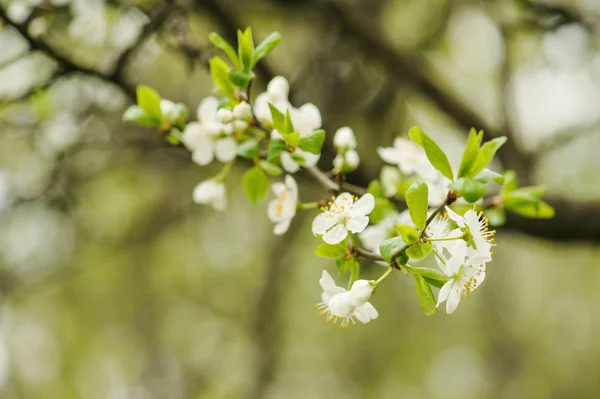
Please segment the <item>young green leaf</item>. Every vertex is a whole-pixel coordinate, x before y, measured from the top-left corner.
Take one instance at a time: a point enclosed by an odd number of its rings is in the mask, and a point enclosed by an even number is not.
[[[376,180],[371,181],[367,189],[367,192],[371,194],[376,198],[380,197],[384,198],[385,196],[380,181],[376,179]]]
[[[234,49],[226,40],[216,33],[213,32],[209,34],[209,40],[218,48],[224,51],[230,60],[236,68],[240,68],[241,66],[240,62],[236,53]]]
[[[553,218],[555,216],[555,212],[553,208],[548,204],[540,200],[533,204],[516,204],[506,205],[506,208],[516,213],[530,218],[545,219]]]
[[[506,193],[513,191],[517,189],[518,185],[516,174],[514,171],[510,170],[504,172],[504,178],[503,191]]]
[[[425,182],[419,180],[413,183],[408,190],[406,194],[406,201],[411,218],[419,230],[423,230],[425,228],[428,208],[428,188]]]
[[[293,124],[290,112],[290,111],[289,107],[286,111],[284,122],[284,130],[280,133],[284,134],[287,133],[291,133],[295,131]]]
[[[496,208],[490,208],[485,210],[484,213],[488,220],[490,226],[496,227],[504,225],[506,220],[505,209],[497,206]]]
[[[221,58],[217,57],[214,57],[209,61],[210,65],[211,76],[214,83],[222,94],[228,97],[233,97],[235,92],[235,88],[229,77],[228,72],[229,68],[225,62]]]
[[[501,174],[492,171],[486,168],[484,168],[481,172],[474,177],[474,180],[481,181],[479,182],[487,183],[492,180],[494,180],[497,184],[502,185],[504,182],[504,176]]]
[[[245,191],[250,200],[254,203],[260,202],[266,195],[268,191],[269,187],[269,180],[267,176],[263,170],[257,167],[254,167],[246,172],[243,178],[242,184]]]
[[[306,161],[304,157],[301,155],[295,152],[291,152],[290,154],[290,158],[296,163],[301,166],[305,165]]]
[[[394,253],[396,252],[406,245],[404,241],[403,241],[401,237],[393,237],[385,240],[380,246],[380,252],[384,259],[389,263]]]
[[[282,39],[281,34],[277,32],[273,32],[266,38],[255,48],[252,67],[254,67],[258,61],[272,51],[281,43]]]
[[[471,128],[465,149],[463,155],[459,169],[457,178],[463,177],[469,172],[472,166],[475,161],[479,151],[479,144],[478,135],[475,129]]]
[[[415,281],[416,287],[416,291],[422,308],[427,316],[433,315],[436,311],[436,302],[432,292],[430,286],[424,279],[420,274],[415,273],[413,276]]]
[[[474,203],[485,195],[486,189],[486,183],[476,180],[468,178],[460,178],[450,184],[450,188],[465,199],[468,203]]]
[[[316,255],[327,258],[339,258],[345,256],[348,250],[345,242],[335,245],[331,245],[324,243],[320,244],[315,250]]]
[[[407,249],[406,253],[410,258],[415,259],[422,259],[428,256],[431,252],[433,248],[430,242],[422,243],[415,244],[411,246]]]
[[[255,75],[251,70],[250,72],[242,70],[232,70],[228,73],[231,82],[236,86],[242,88],[247,88],[251,80],[254,79]]]
[[[237,154],[242,157],[248,159],[253,159],[259,155],[260,149],[257,141],[253,139],[250,139],[238,145],[237,150]]]
[[[467,177],[474,177],[482,171],[490,162],[493,158],[498,149],[506,142],[507,138],[505,136],[496,138],[485,143],[480,149],[476,159],[471,169],[467,175]]]
[[[254,46],[251,28],[249,26],[243,33],[238,29],[238,45],[239,58],[243,67],[245,71],[249,72],[252,68],[253,64],[253,58]]]
[[[270,162],[263,160],[262,159],[259,163],[259,167],[267,173],[268,175],[273,176],[278,176],[282,174],[282,169],[278,166]]]
[[[424,149],[428,159],[434,167],[450,180],[454,180],[452,169],[447,157],[441,148],[427,135],[416,126],[409,130],[409,136]]]
[[[274,127],[277,130],[282,134],[285,133],[285,117],[272,103],[268,103]]]
[[[270,161],[275,161],[279,156],[285,149],[285,143],[283,139],[277,139],[272,139],[269,141],[268,150],[267,160]]]
[[[161,121],[154,116],[146,114],[146,113],[140,106],[136,105],[131,105],[124,113],[122,119],[124,121],[130,121],[146,127],[155,127],[159,125]]]
[[[439,288],[445,284],[449,279],[449,277],[433,269],[417,267],[413,267],[405,265],[404,268],[412,274],[418,274],[425,278],[429,281],[433,281],[436,283],[429,283]]]
[[[285,143],[292,147],[296,147],[298,145],[300,138],[300,134],[297,132],[290,132],[292,133],[283,134],[283,139]]]
[[[160,106],[161,97],[155,90],[149,87],[144,85],[137,86],[137,102],[138,104],[148,116],[162,120],[162,112]]]
[[[409,243],[407,244],[412,244],[418,241],[419,240],[419,236],[418,232],[414,227],[407,225],[401,224],[403,225],[396,225],[395,228],[401,236],[404,242]]]
[[[325,140],[325,130],[316,130],[303,137],[300,138],[297,145],[301,150],[314,154],[320,154],[322,148]]]

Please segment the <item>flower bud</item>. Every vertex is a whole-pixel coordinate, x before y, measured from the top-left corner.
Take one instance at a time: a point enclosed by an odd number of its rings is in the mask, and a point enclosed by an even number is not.
[[[358,153],[354,150],[348,150],[345,154],[345,162],[348,169],[353,170],[357,168],[360,162],[360,159]]]
[[[234,107],[233,112],[233,117],[236,119],[247,119],[251,117],[252,115],[252,110],[251,105],[244,101]]]
[[[222,108],[217,111],[217,120],[220,122],[225,124],[231,122],[233,118],[233,115],[231,111],[227,108]]]
[[[267,91],[270,96],[274,99],[287,100],[289,93],[289,84],[286,78],[281,76],[277,76],[270,81],[267,86]]]
[[[247,122],[243,120],[235,120],[233,123],[233,125],[234,131],[241,132],[241,131],[245,131],[248,127],[249,126],[248,122]]]
[[[216,210],[221,211],[227,207],[227,192],[224,184],[211,180],[206,180],[197,185],[193,193],[193,199],[195,203],[210,205]]]
[[[335,132],[334,139],[334,146],[338,149],[356,149],[356,141],[355,136],[352,129],[348,127],[342,127]]]

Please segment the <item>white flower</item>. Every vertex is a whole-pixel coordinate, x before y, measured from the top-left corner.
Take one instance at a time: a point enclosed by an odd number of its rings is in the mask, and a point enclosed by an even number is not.
[[[493,243],[494,239],[495,231],[488,231],[488,221],[486,217],[472,209],[468,211],[462,216],[458,215],[448,207],[446,207],[447,216],[459,226],[455,231],[459,235],[464,235],[464,240],[462,244],[465,248],[467,256],[471,257],[475,261],[482,263],[491,261],[491,248],[496,245]]]
[[[357,144],[355,136],[353,130],[349,127],[342,127],[337,130],[335,134],[333,139],[334,145],[338,150],[347,149],[355,149]]]
[[[437,207],[443,203],[447,200],[448,192],[449,191],[448,186],[450,184],[450,180],[448,179],[439,172],[435,170],[437,177],[433,180],[424,180],[428,187],[428,204],[433,207]]]
[[[221,119],[226,118],[232,113],[228,110],[223,109],[218,110],[219,102],[217,98],[213,97],[207,97],[200,104],[197,110],[199,122],[192,122],[187,125],[182,135],[182,141],[192,153],[192,160],[201,166],[209,164],[216,157],[219,162],[230,162],[236,157],[237,143],[231,136],[234,128],[233,123],[221,123],[219,120],[219,114],[221,115]]]
[[[193,199],[195,203],[210,205],[216,210],[221,211],[227,208],[227,192],[224,184],[213,180],[207,180],[198,184],[193,191]]]
[[[299,132],[301,137],[321,128],[322,124],[322,118],[319,110],[313,103],[307,103],[297,109],[291,108],[290,113],[295,132]]]
[[[226,108],[221,108],[217,110],[216,119],[221,123],[226,124],[232,122],[233,118],[233,114],[232,111]]]
[[[394,140],[394,146],[385,148],[381,147],[377,149],[378,153],[383,160],[388,163],[397,165],[404,174],[409,175],[416,173],[427,181],[433,181],[437,180],[437,172],[430,163],[423,149],[416,142],[403,138],[399,137]]]
[[[396,225],[402,224],[413,225],[409,212],[406,210],[399,213],[394,213],[387,216],[377,224],[369,226],[359,235],[361,241],[364,247],[370,251],[377,253],[379,253],[379,246],[387,239],[397,235],[395,228]]]
[[[373,288],[367,280],[359,280],[354,283],[350,291],[336,285],[332,277],[323,269],[322,275],[319,281],[323,291],[321,296],[322,302],[316,305],[322,315],[326,315],[327,322],[333,319],[335,324],[341,318],[340,327],[345,328],[349,326],[350,322],[355,323],[355,318],[365,324],[378,317],[378,312],[368,300],[372,293]]]
[[[266,92],[259,94],[254,103],[254,113],[257,119],[262,123],[272,123],[269,102],[285,115],[288,109],[291,109],[292,107],[288,100],[289,90],[289,84],[285,78],[280,76],[277,76],[268,83]]]
[[[285,184],[281,183],[276,183],[272,185],[272,190],[276,196],[276,198],[268,204],[267,213],[269,219],[276,224],[273,231],[277,235],[283,235],[288,229],[292,219],[295,215],[296,211],[298,196],[298,189],[297,184],[293,177],[289,175],[286,175],[285,180]]]
[[[178,108],[175,103],[171,101],[166,99],[162,99],[160,102],[160,107],[162,115],[164,120],[170,121],[176,119],[178,116]]]
[[[239,119],[247,119],[251,118],[252,114],[252,110],[251,106],[247,102],[243,101],[242,102],[235,106],[233,110],[233,114],[234,118]]]
[[[446,310],[448,314],[452,313],[457,307],[461,299],[469,298],[470,294],[482,283],[485,278],[485,264],[474,262],[472,258],[467,258],[466,247],[462,246],[458,246],[452,251],[453,255],[442,268],[443,272],[451,279],[440,289],[438,296],[437,307],[446,300]]]
[[[355,150],[346,150],[343,154],[339,154],[334,158],[333,163],[334,167],[336,171],[350,172],[356,169],[360,162],[360,158],[358,154]]]
[[[287,100],[289,95],[289,83],[285,77],[279,76],[275,76],[267,85],[267,93],[274,99],[282,99]]]
[[[327,244],[334,245],[340,243],[348,236],[348,232],[355,233],[361,233],[367,226],[369,222],[368,214],[374,209],[374,197],[370,194],[365,194],[359,199],[346,192],[339,195],[334,201],[329,203],[329,208],[325,210],[314,219],[312,226],[312,232],[316,235],[323,235],[322,238]]]

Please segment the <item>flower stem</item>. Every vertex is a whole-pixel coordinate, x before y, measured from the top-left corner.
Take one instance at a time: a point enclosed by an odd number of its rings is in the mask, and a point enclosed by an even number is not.
[[[376,287],[378,285],[387,278],[390,273],[391,273],[394,268],[393,266],[390,266],[375,283]]]
[[[446,261],[445,260],[434,247],[432,250],[432,251],[435,255],[442,263],[442,264],[446,265]]]
[[[225,164],[222,169],[213,179],[214,181],[219,182],[223,182],[228,175],[234,162],[232,161]]]
[[[319,207],[319,202],[317,201],[315,202],[303,203],[299,202],[297,208],[299,210],[304,210],[315,209]]]
[[[453,237],[435,238],[424,237],[426,241],[433,242],[449,241],[458,240],[463,238],[462,234],[461,236]]]

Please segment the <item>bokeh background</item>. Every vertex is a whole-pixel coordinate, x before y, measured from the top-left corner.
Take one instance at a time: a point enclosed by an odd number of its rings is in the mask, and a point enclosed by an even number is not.
[[[600,396],[600,260],[600,133],[600,0],[362,0],[346,1],[314,0],[200,0],[196,1],[0,0],[0,397],[57,399],[228,398],[596,398]],[[276,238],[266,217],[266,202],[252,207],[239,185],[244,166],[239,164],[228,182],[231,206],[222,214],[192,203],[192,187],[218,170],[216,166],[197,168],[186,151],[170,147],[154,132],[120,122],[122,112],[134,99],[135,84],[154,86],[164,97],[195,107],[212,89],[205,63],[215,52],[206,37],[213,30],[229,38],[249,24],[259,40],[275,29],[283,34],[284,42],[260,67],[254,93],[272,76],[283,75],[291,79],[293,104],[312,102],[320,107],[328,132],[349,124],[357,133],[362,166],[348,179],[362,185],[377,176],[382,163],[374,150],[417,123],[447,149],[456,164],[469,127],[484,128],[488,136],[510,136],[494,169],[517,169],[522,184],[547,184],[556,219],[536,222],[511,215],[497,236],[498,249],[483,286],[452,315],[423,316],[411,280],[395,272],[373,299],[381,318],[343,331],[325,322],[312,305],[319,301],[321,269],[335,272],[335,265],[311,253],[318,242],[310,233],[311,214],[298,216],[286,236]],[[301,197],[309,201],[322,195],[321,187],[301,176]],[[375,278],[382,269],[364,262],[363,275]],[[331,151],[322,158],[323,168],[330,167]]]

